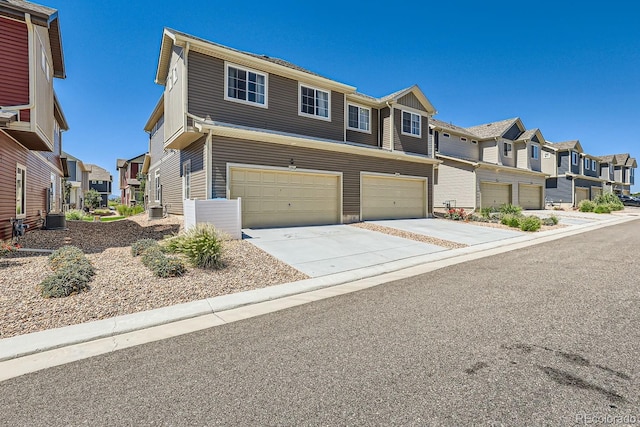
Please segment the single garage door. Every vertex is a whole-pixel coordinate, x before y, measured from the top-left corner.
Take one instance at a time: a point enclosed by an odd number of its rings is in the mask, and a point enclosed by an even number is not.
[[[596,198],[597,196],[602,195],[602,187],[600,187],[592,186],[591,189],[592,200]]]
[[[341,215],[341,207],[340,176],[336,174],[265,170],[248,168],[230,168],[230,198],[242,198],[242,228],[333,224],[340,223]]]
[[[487,183],[481,183],[481,207],[484,208],[491,207],[498,208],[502,205],[507,204],[511,204],[511,193],[512,195],[511,184]]]
[[[362,220],[417,218],[424,218],[427,214],[427,179],[374,175],[362,175],[362,191],[361,198]]]
[[[589,198],[589,188],[580,187],[576,187],[575,189],[576,193],[576,199],[575,203],[576,207],[582,200],[588,200]]]
[[[519,184],[519,205],[524,209],[542,209],[542,187],[534,185]]]

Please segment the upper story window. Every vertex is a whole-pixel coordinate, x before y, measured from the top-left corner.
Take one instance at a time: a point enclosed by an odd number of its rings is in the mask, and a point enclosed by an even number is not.
[[[406,111],[402,111],[402,133],[408,135],[417,137],[421,137],[421,115]]]
[[[578,153],[574,151],[571,152],[572,165],[578,165]]]
[[[539,146],[537,145],[531,145],[531,158],[536,160],[539,159]]]
[[[354,130],[370,133],[370,109],[368,108],[358,106],[349,104],[348,107],[348,128]]]
[[[584,168],[585,170],[589,170],[590,168],[590,159],[586,158],[584,158]]]
[[[46,77],[49,82],[50,79],[50,68],[46,53],[45,47],[41,45],[41,64],[42,70]]]
[[[299,89],[299,115],[308,116],[325,120],[330,120],[330,92],[300,84]]]
[[[503,153],[505,157],[511,157],[512,153],[512,143],[509,143],[505,142],[503,146]]]
[[[225,82],[225,99],[263,107],[267,107],[267,87],[268,83],[267,75],[259,72],[238,66],[227,64],[225,70],[226,75]]]
[[[163,124],[164,122],[164,115],[162,115],[154,125],[151,132],[151,136],[153,137],[158,131]]]
[[[591,160],[591,169],[594,171],[598,170],[597,169],[597,162],[595,160]]]
[[[466,142],[467,140],[468,139],[464,137],[460,137],[460,139],[462,142]]]

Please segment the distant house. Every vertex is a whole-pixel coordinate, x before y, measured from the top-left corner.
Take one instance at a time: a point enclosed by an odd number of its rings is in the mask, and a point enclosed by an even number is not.
[[[127,160],[123,159],[117,159],[117,168],[119,172],[119,186],[121,194],[121,203],[128,206],[144,203],[144,189],[141,188],[142,184],[142,168],[145,158],[145,154],[141,154],[141,155]]]
[[[101,203],[101,207],[105,207],[108,206],[108,198],[112,191],[112,175],[105,169],[93,164],[89,164],[85,166],[89,169],[88,177],[89,183],[89,189],[95,190],[100,194],[102,199]]]
[[[65,161],[61,156],[62,132],[69,128],[53,89],[53,78],[66,78],[58,15],[57,10],[20,0],[2,0],[0,4],[0,240],[12,237],[11,220],[18,219],[33,228],[41,223],[47,212],[62,210],[63,205],[62,178],[67,174]]]
[[[443,162],[436,170],[434,181],[434,206],[439,207],[458,207],[474,209],[483,208],[496,208],[504,204],[517,204],[526,209],[541,209],[544,205],[544,186],[546,173],[541,170],[540,149],[547,143],[538,128],[526,130],[520,118],[513,118],[466,128],[434,119],[430,121],[430,139],[435,148],[436,158]]]
[[[80,209],[83,207],[84,193],[89,190],[89,176],[90,168],[79,159],[67,153],[62,152],[62,157],[66,160],[68,172],[68,176],[66,178],[66,183],[69,187],[68,193],[63,203],[70,209]]]

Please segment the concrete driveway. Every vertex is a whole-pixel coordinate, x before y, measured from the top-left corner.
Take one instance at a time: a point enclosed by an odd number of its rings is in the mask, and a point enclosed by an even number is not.
[[[439,219],[407,219],[405,220],[394,220],[368,221],[371,223],[419,234],[469,245],[474,245],[498,241],[521,236],[525,233],[519,231],[480,226],[470,224],[459,221],[451,221]]]
[[[381,264],[406,258],[447,250],[442,247],[362,229],[347,225],[328,225],[318,226],[259,229],[244,229],[245,238],[256,246],[311,277],[317,277]]]

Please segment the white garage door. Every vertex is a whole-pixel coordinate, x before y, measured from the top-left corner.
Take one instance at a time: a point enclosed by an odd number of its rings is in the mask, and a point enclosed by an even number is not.
[[[602,195],[602,187],[600,187],[592,186],[591,189],[592,200],[596,198],[597,196]]]
[[[542,209],[542,186],[519,184],[519,204],[522,208],[527,209]]]
[[[362,220],[417,218],[423,218],[427,216],[427,180],[420,178],[411,178],[375,175],[362,175],[362,192],[361,196]]]
[[[341,215],[341,206],[340,175],[334,174],[265,170],[248,168],[234,167],[230,169],[230,199],[242,197],[242,228],[333,224],[340,223]]]
[[[498,208],[502,205],[507,204],[511,204],[511,193],[512,195],[511,184],[487,183],[481,183],[481,207],[485,208],[489,207]]]
[[[582,200],[588,200],[589,198],[589,188],[577,187],[576,188],[576,199],[575,203],[576,207]]]

